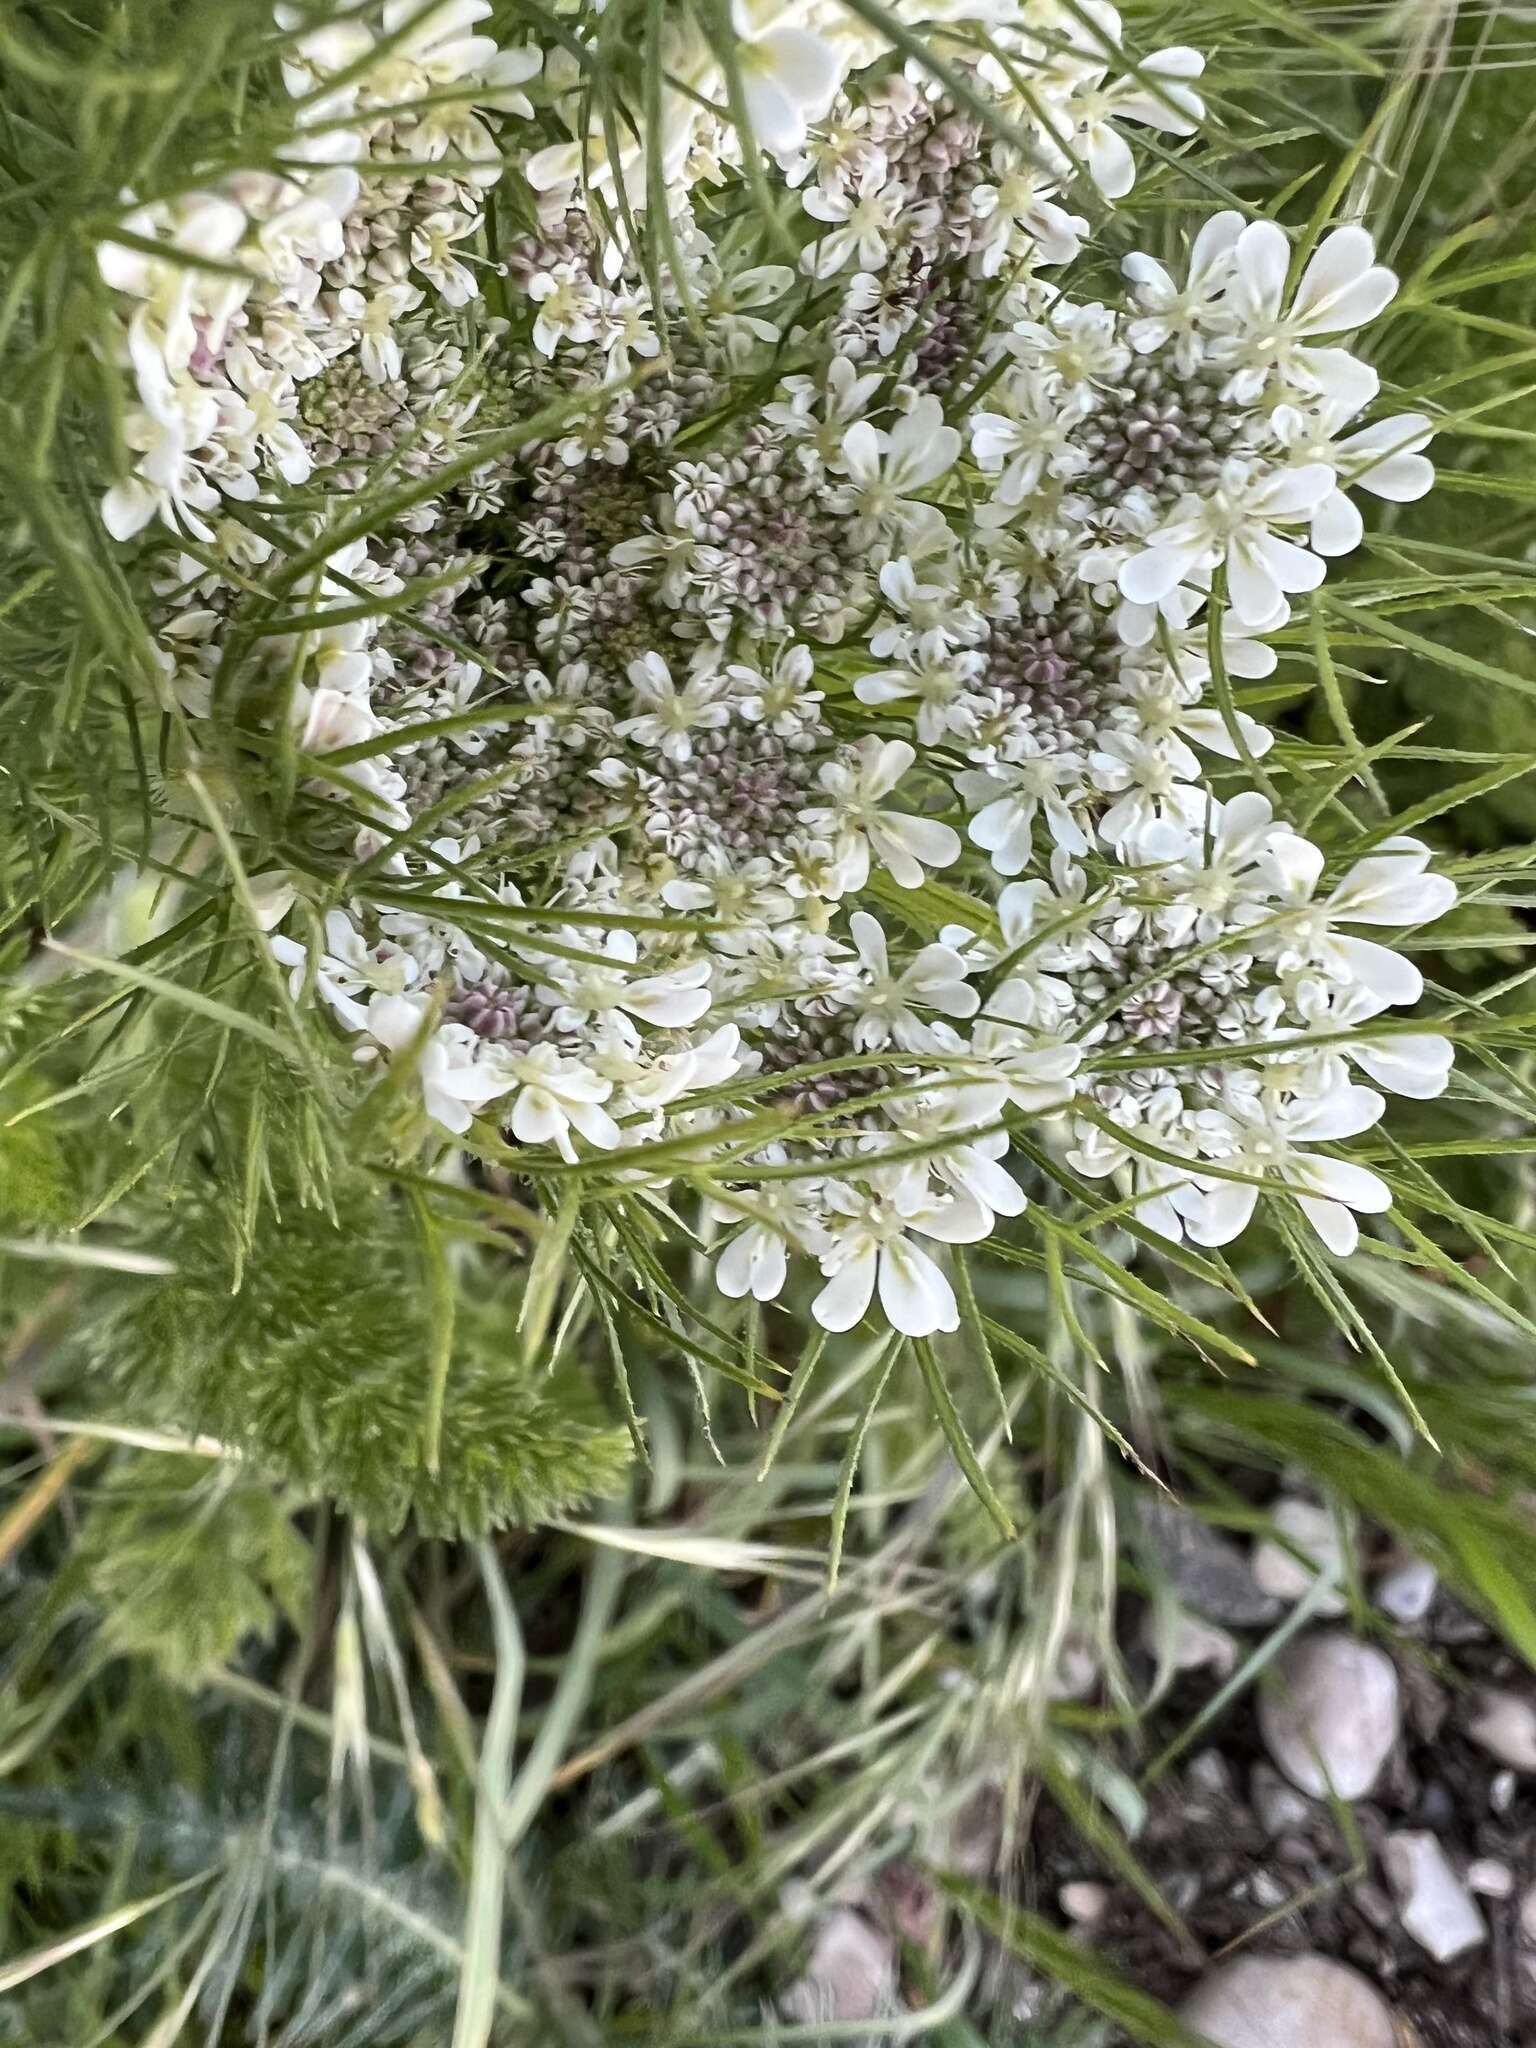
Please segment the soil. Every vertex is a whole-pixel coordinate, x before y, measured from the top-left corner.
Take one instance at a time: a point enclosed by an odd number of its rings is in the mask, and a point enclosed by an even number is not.
[[[1176,2007],[1208,1965],[1226,1954],[1307,1951],[1352,1964],[1374,1982],[1427,2048],[1536,2048],[1536,1944],[1520,1932],[1520,1901],[1536,1880],[1536,1778],[1516,1778],[1463,1733],[1480,1686],[1493,1685],[1536,1699],[1530,1673],[1443,1592],[1414,1640],[1380,1637],[1397,1662],[1404,1698],[1404,1734],[1370,1794],[1340,1819],[1328,1805],[1300,1797],[1273,1771],[1259,1734],[1252,1691],[1202,1736],[1206,1746],[1176,1763],[1150,1790],[1148,1822],[1135,1844],[1137,1858],[1188,1927],[1187,1949],[1129,1887],[1093,1865],[1063,1817],[1048,1806],[1036,1817],[1027,1888],[1043,1901],[1055,1901],[1066,1883],[1087,1878],[1109,1886],[1109,1902],[1089,1938],[1133,1983]],[[1380,1860],[1382,1840],[1400,1828],[1432,1832],[1461,1876],[1474,1861],[1493,1860],[1511,1873],[1508,1897],[1477,1896],[1489,1939],[1451,1962],[1438,1964],[1403,1927]],[[1205,1673],[1181,1680],[1151,1734],[1175,1738],[1210,1697],[1214,1681]]]

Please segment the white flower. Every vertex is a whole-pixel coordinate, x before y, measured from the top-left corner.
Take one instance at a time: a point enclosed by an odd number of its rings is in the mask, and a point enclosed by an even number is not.
[[[417,981],[419,965],[408,952],[386,945],[371,945],[345,911],[332,908],[324,919],[324,944],[314,968],[313,987],[349,1031],[369,1029],[369,1005],[358,997],[405,993]],[[310,969],[310,949],[281,933],[270,941],[273,956],[292,969],[288,986],[296,999],[302,994]]]
[[[1329,1249],[1342,1256],[1354,1251],[1359,1237],[1354,1212],[1381,1213],[1391,1207],[1391,1191],[1379,1177],[1358,1163],[1303,1151],[1302,1146],[1353,1136],[1375,1124],[1385,1109],[1384,1099],[1372,1089],[1346,1084],[1317,1097],[1299,1096],[1280,1101],[1258,1091],[1228,1103],[1233,1138],[1220,1163],[1235,1170],[1278,1182],[1285,1191],[1294,1194],[1302,1211]],[[1182,1188],[1171,1197],[1190,1238],[1200,1244],[1223,1245],[1237,1236],[1250,1221],[1261,1190],[1251,1182],[1215,1178],[1203,1186]]]
[[[404,994],[378,993],[368,1003],[365,1028],[372,1039],[391,1053],[412,1057],[427,1114],[453,1135],[464,1135],[476,1114],[513,1085],[511,1078],[491,1063],[476,1057],[482,1048],[479,1040],[463,1025],[440,1023],[424,1039],[422,1035],[431,1000],[425,993]]]
[[[131,415],[125,425],[125,440],[141,455],[133,474],[110,486],[102,498],[101,517],[109,535],[120,541],[130,539],[158,515],[173,530],[179,527],[204,543],[213,540],[213,530],[202,515],[218,509],[219,495],[206,478],[193,452],[206,437],[206,424],[213,407],[209,393],[187,392],[185,409],[175,417],[153,417],[144,411]]]
[[[786,1279],[790,1252],[819,1252],[825,1239],[803,1182],[763,1181],[750,1189],[711,1199],[707,1207],[716,1220],[735,1225],[746,1219],[745,1225],[723,1250],[715,1265],[716,1284],[726,1296],[737,1299],[749,1294],[760,1303],[778,1298]],[[782,1146],[767,1147],[763,1163],[783,1164],[785,1156]]]
[[[801,732],[817,717],[817,709],[823,701],[823,693],[811,687],[815,673],[814,657],[806,646],[789,643],[775,651],[769,677],[743,664],[729,664],[725,674],[740,694],[734,706],[740,716],[780,736],[789,737]]]
[[[945,423],[940,402],[927,394],[887,432],[860,420],[846,430],[842,441],[840,467],[849,481],[834,493],[832,508],[854,514],[847,544],[854,549],[866,547],[879,533],[918,531],[941,520],[936,509],[917,500],[915,494],[932,486],[952,467],[961,450],[961,435]]]
[[[694,673],[679,691],[664,660],[656,653],[648,653],[629,664],[627,673],[641,711],[615,724],[614,731],[647,747],[652,747],[674,763],[691,759],[694,731],[718,729],[728,724],[730,713],[722,695],[723,677],[708,669]]]
[[[747,115],[756,138],[763,147],[774,153],[796,151],[805,141],[809,121],[819,119],[830,106],[842,77],[843,66],[833,46],[809,28],[796,25],[795,18],[804,14],[803,7],[780,0],[733,0],[731,18],[737,39],[734,53]]]
[[[904,1138],[932,1146],[925,1165],[939,1182],[987,1213],[989,1233],[997,1216],[1021,1215],[1027,1205],[1024,1192],[999,1163],[1009,1150],[1009,1133],[998,1125],[1011,1092],[1003,1083],[990,1081],[941,1090],[896,1104],[893,1114]]]
[[[412,265],[451,306],[464,306],[480,294],[475,273],[454,254],[454,245],[475,234],[480,224],[476,217],[441,209],[427,215],[416,223],[411,236],[410,251]]]
[[[128,349],[146,404],[153,404],[156,390],[188,368],[198,347],[220,349],[229,324],[249,293],[251,279],[226,273],[239,269],[233,258],[248,226],[244,210],[224,195],[197,191],[180,200],[134,209],[122,218],[123,229],[144,241],[159,243],[175,253],[165,259],[108,239],[97,246],[97,266],[106,285],[138,301],[129,323]]]
[[[298,411],[297,395],[291,378],[284,370],[263,365],[248,346],[239,342],[228,349],[224,366],[232,384],[241,392],[251,413],[251,430],[284,480],[295,486],[307,481],[311,472],[311,459],[292,422]]]
[[[932,630],[907,646],[905,667],[863,675],[855,682],[855,695],[861,703],[876,707],[914,696],[918,701],[915,733],[924,746],[939,744],[948,727],[951,706],[968,688],[975,688],[986,671],[985,657],[973,650],[953,650],[942,632]]]
[[[940,1016],[961,1019],[974,1015],[980,1003],[976,991],[967,983],[967,963],[953,947],[937,943],[924,946],[899,972],[892,972],[885,933],[875,917],[859,910],[850,917],[849,926],[857,954],[858,968],[839,990],[840,999],[858,1012],[851,1035],[856,1050],[879,1049],[893,1042],[909,1050],[929,1049],[953,1040],[955,1034],[942,1035],[918,1013],[936,1011]]]
[[[1233,250],[1244,225],[1241,214],[1226,210],[1203,223],[1192,244],[1185,282],[1181,286],[1164,266],[1145,253],[1135,252],[1124,259],[1122,267],[1142,312],[1126,326],[1126,339],[1137,353],[1151,353],[1172,343],[1176,368],[1187,375],[1197,368],[1205,355],[1207,331],[1232,275]]]
[[[1071,263],[1080,253],[1089,225],[1085,218],[1067,213],[1053,198],[1056,187],[1049,174],[1022,159],[1010,146],[1000,146],[992,151],[993,180],[973,188],[970,207],[980,227],[980,264],[985,277],[997,277],[1012,256],[1027,249],[1038,263],[1055,265]]]
[[[749,1294],[760,1303],[776,1299],[782,1290],[787,1274],[787,1244],[777,1229],[764,1222],[750,1222],[731,1242],[717,1260],[714,1271],[715,1283],[720,1292],[732,1299]]]
[[[734,367],[742,367],[750,358],[755,345],[776,343],[780,334],[780,324],[762,316],[760,309],[786,297],[794,283],[795,273],[785,265],[762,265],[722,274],[705,295],[701,312],[712,338],[717,338],[727,351]]]
[[[914,1338],[959,1328],[958,1309],[949,1282],[933,1258],[910,1239],[909,1231],[950,1243],[975,1242],[989,1234],[990,1213],[960,1194],[932,1192],[921,1167],[886,1176],[879,1184],[863,1188],[835,1182],[827,1190],[829,1245],[820,1258],[828,1282],[812,1303],[812,1314],[822,1327],[835,1332],[851,1329],[866,1314],[878,1288],[880,1305],[892,1329]]]
[[[1093,399],[1101,388],[1123,382],[1132,355],[1121,333],[1121,323],[1110,306],[1098,303],[1078,305],[1057,301],[1044,321],[1023,320],[1015,323],[1006,345],[1021,364],[1042,371],[1063,397],[1077,401]]]
[[[1378,1086],[1412,1099],[1432,1099],[1446,1091],[1454,1058],[1454,1043],[1438,1033],[1394,1030],[1386,1034],[1367,1036],[1328,1048],[1331,1052],[1352,1061]],[[1381,1006],[1370,990],[1360,986],[1330,988],[1319,982],[1302,982],[1296,997],[1296,1007],[1306,1018],[1310,1029],[1320,1036],[1333,1036],[1379,1015]]]
[[[1073,1077],[1082,1063],[1083,1047],[1042,1037],[1007,1019],[1010,1008],[1036,1009],[1036,989],[1021,979],[1009,979],[995,993],[971,1031],[971,1051],[1005,1087],[1008,1101],[1016,1108],[1035,1115],[1068,1106],[1075,1092]]]
[[[1156,742],[1141,733],[1109,733],[1090,757],[1089,768],[1095,788],[1118,797],[1098,821],[1099,836],[1123,857],[1154,859],[1168,856],[1179,849],[1207,809],[1207,796],[1191,783],[1199,771],[1198,761],[1185,745],[1171,734]]]
[[[494,11],[488,0],[384,0],[380,24],[389,43],[369,81],[372,89],[389,103],[455,84],[493,65],[502,54],[492,37],[468,32]]]
[[[1195,133],[1204,114],[1204,103],[1188,82],[1201,76],[1205,66],[1204,56],[1189,47],[1178,46],[1161,49],[1140,60],[1137,77],[1128,77],[1091,96],[1081,113],[1086,116],[1076,137],[1063,135],[1086,160],[1092,180],[1106,199],[1120,199],[1130,192],[1135,182],[1135,162],[1130,146],[1112,124],[1117,120],[1130,121],[1182,137]]]
[[[861,271],[872,272],[882,269],[887,257],[887,240],[896,226],[907,197],[900,185],[889,180],[884,158],[874,158],[865,165],[853,190],[829,190],[820,185],[807,188],[801,201],[806,212],[821,221],[834,224],[830,232],[808,246],[802,258],[802,265],[816,278],[829,278],[855,259]]]
[[[1092,403],[1085,395],[1064,393],[1056,379],[1026,368],[1006,379],[998,395],[1007,411],[981,411],[970,416],[971,451],[984,474],[995,479],[998,504],[1013,509],[1038,490],[1044,477],[1065,478],[1081,473],[1088,465],[1089,457],[1072,439]]]
[[[1433,465],[1422,452],[1434,435],[1434,423],[1423,414],[1407,414],[1375,422],[1341,439],[1338,432],[1354,415],[1354,408],[1327,399],[1309,415],[1290,405],[1278,408],[1271,421],[1276,437],[1295,461],[1322,461],[1336,472],[1340,485],[1324,499],[1312,516],[1309,544],[1320,554],[1331,557],[1346,554],[1359,544],[1363,533],[1362,516],[1345,491],[1357,486],[1391,502],[1411,502],[1427,494],[1434,481]]]
[[[1027,733],[1012,743],[1009,760],[992,763],[984,769],[962,771],[955,779],[957,791],[966,803],[977,807],[967,827],[971,841],[988,853],[996,871],[1006,876],[1018,875],[1033,857],[1033,822],[1042,812],[1055,844],[1073,855],[1088,852],[1089,843],[1073,808],[1087,798],[1082,762],[1072,753],[1050,751]]]
[[[1159,929],[1171,943],[1206,945],[1231,929],[1260,922],[1270,913],[1273,881],[1272,850],[1286,836],[1286,828],[1276,822],[1270,801],[1257,791],[1241,791],[1225,803],[1203,799],[1188,852],[1165,868],[1169,902],[1159,915]]]
[[[698,1043],[638,1062],[617,1038],[602,1052],[602,1069],[622,1085],[626,1098],[636,1109],[653,1113],[675,1104],[688,1095],[717,1087],[741,1070],[741,1034],[736,1024],[722,1025]]]
[[[1324,238],[1314,252],[1285,311],[1285,291],[1292,250],[1284,231],[1273,221],[1251,222],[1238,237],[1233,250],[1234,275],[1228,298],[1242,326],[1226,354],[1238,364],[1226,388],[1244,404],[1258,397],[1273,372],[1345,402],[1375,390],[1375,375],[1342,349],[1313,347],[1317,338],[1349,332],[1375,319],[1396,293],[1397,280],[1392,270],[1376,263],[1370,233],[1357,226],[1339,228]]]
[[[609,376],[616,380],[629,375],[634,357],[647,361],[660,354],[661,340],[654,327],[649,295],[643,288],[632,292],[613,292],[608,295],[601,314],[599,339],[607,354]],[[622,441],[617,441],[617,452],[609,458],[620,462],[628,458]]]
[[[1311,591],[1324,579],[1324,561],[1275,529],[1307,522],[1335,488],[1334,472],[1322,462],[1264,471],[1235,458],[1224,464],[1219,483],[1209,497],[1186,496],[1163,525],[1151,532],[1144,551],[1132,555],[1119,572],[1119,591],[1134,604],[1158,604],[1183,584],[1225,565],[1232,608],[1238,623],[1263,629],[1287,593]]]
[[[841,876],[847,892],[864,887],[871,853],[903,889],[921,887],[926,869],[950,866],[962,852],[958,833],[941,821],[885,809],[882,800],[892,792],[915,760],[915,750],[906,741],[885,741],[867,734],[845,759],[824,763],[818,779],[832,800],[831,806],[803,811],[800,818],[810,829],[834,832],[845,847]]]
[[[365,374],[373,382],[380,383],[400,377],[402,359],[400,345],[394,331],[395,322],[422,303],[423,295],[418,288],[402,281],[376,286],[369,296],[353,286],[345,287],[334,296],[336,317],[358,332],[360,357]]]
[[[909,660],[913,649],[925,642],[931,646],[940,641],[948,648],[971,645],[986,637],[987,624],[971,601],[961,596],[950,581],[919,581],[917,565],[903,554],[883,563],[878,580],[881,594],[899,617],[877,627],[868,640],[871,653],[878,659]]]
[[[535,347],[546,356],[552,356],[561,340],[577,344],[590,341],[596,333],[600,302],[588,276],[572,262],[556,262],[550,269],[533,274],[527,285],[527,295],[538,308],[532,334]]]
[[[1325,860],[1321,850],[1295,833],[1283,832],[1273,838],[1268,852],[1283,901],[1299,907],[1299,913],[1287,919],[1278,963],[1283,970],[1319,968],[1339,983],[1357,983],[1377,998],[1377,1008],[1414,1003],[1423,991],[1422,975],[1412,961],[1395,949],[1335,929],[1340,925],[1420,925],[1444,915],[1456,901],[1456,887],[1448,877],[1426,873],[1431,851],[1419,840],[1404,836],[1385,839],[1374,853],[1354,864],[1324,900],[1315,899]]]
[[[610,1096],[614,1085],[581,1059],[562,1054],[555,1046],[543,1042],[516,1054],[499,1045],[488,1048],[487,1057],[500,1077],[501,1091],[516,1089],[508,1126],[515,1139],[527,1145],[553,1144],[565,1160],[575,1161],[572,1130],[602,1151],[620,1146],[623,1133],[602,1105]]]
[[[539,987],[539,997],[554,1006],[556,1028],[576,1032],[592,1017],[619,1019],[633,1018],[663,1028],[684,1028],[699,1022],[711,1006],[708,960],[695,959],[650,975],[632,972],[638,961],[638,942],[632,931],[612,930],[598,935],[572,927],[563,929],[557,936],[570,951],[585,954],[587,959],[551,958],[549,987]],[[621,1026],[633,1037],[631,1026]]]
[[[319,266],[338,260],[345,252],[344,222],[356,207],[361,184],[355,170],[339,166],[312,176],[303,185],[283,185],[283,201],[256,225],[257,259],[266,276],[281,287],[292,302],[311,307],[320,285]]]

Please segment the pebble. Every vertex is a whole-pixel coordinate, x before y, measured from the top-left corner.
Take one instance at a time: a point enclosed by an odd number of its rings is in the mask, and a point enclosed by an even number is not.
[[[1411,1559],[1387,1569],[1377,1581],[1374,1598],[1377,1606],[1400,1626],[1411,1627],[1423,1622],[1428,1615],[1438,1589],[1438,1578],[1432,1566],[1423,1560]]]
[[[1089,1646],[1077,1638],[1069,1638],[1062,1646],[1058,1660],[1047,1682],[1046,1695],[1051,1701],[1072,1702],[1085,1698],[1097,1685],[1100,1674],[1098,1658]]]
[[[1510,1897],[1514,1888],[1514,1876],[1508,1865],[1493,1859],[1478,1859],[1469,1865],[1466,1874],[1468,1888],[1479,1895],[1499,1899]]]
[[[1429,1619],[1430,1633],[1436,1642],[1449,1646],[1461,1646],[1489,1639],[1490,1632],[1486,1624],[1452,1593],[1441,1587],[1436,1596]]]
[[[1382,1862],[1399,1904],[1400,1921],[1406,1932],[1438,1962],[1450,1961],[1487,1940],[1487,1930],[1473,1898],[1457,1876],[1437,1838],[1428,1832],[1404,1831],[1387,1836],[1382,1849]]]
[[[1068,1919],[1080,1926],[1091,1926],[1103,1917],[1109,1906],[1111,1894],[1105,1885],[1090,1881],[1073,1881],[1062,1886],[1058,1894],[1058,1899],[1061,1909]]]
[[[805,1973],[779,2000],[786,2019],[811,2024],[834,2021],[867,2021],[888,2015],[894,2007],[897,1987],[894,1943],[854,1910],[840,1907],[831,1911],[818,1929]]]
[[[1234,1791],[1232,1772],[1226,1758],[1216,1749],[1205,1749],[1192,1759],[1185,1773],[1185,1783],[1192,1790],[1207,1797],[1221,1799],[1230,1798]]]
[[[1518,1793],[1518,1782],[1516,1773],[1507,1769],[1496,1774],[1491,1782],[1489,1790],[1489,1803],[1493,1811],[1502,1816],[1513,1806]]]
[[[1229,1961],[1205,1979],[1179,2009],[1180,2020],[1203,2033],[1218,2048],[1397,2048],[1393,2014],[1372,1986],[1354,1970],[1317,1956],[1251,1957]]]
[[[1258,1709],[1260,1731],[1271,1759],[1297,1789],[1318,1800],[1332,1793],[1345,1800],[1361,1799],[1371,1790],[1401,1731],[1401,1697],[1396,1671],[1386,1654],[1338,1630],[1304,1635],[1284,1649],[1265,1676]]]
[[[1202,1883],[1200,1875],[1193,1871],[1173,1872],[1165,1877],[1162,1884],[1162,1890],[1165,1902],[1177,1912],[1183,1913],[1192,1908],[1201,1895]]]
[[[1434,1832],[1448,1829],[1456,1818],[1458,1807],[1456,1796],[1448,1786],[1439,1780],[1432,1780],[1423,1787],[1418,1798],[1415,1817]]]
[[[1518,1910],[1518,1917],[1521,1933],[1528,1942],[1536,1943],[1536,1886],[1532,1886],[1523,1894]]]
[[[1229,1627],[1254,1627],[1272,1624],[1284,1611],[1282,1602],[1256,1585],[1247,1556],[1236,1542],[1214,1530],[1186,1510],[1166,1501],[1148,1500],[1140,1504],[1137,1517],[1148,1548],[1166,1573],[1182,1601],[1209,1621]]]
[[[1477,1713],[1467,1727],[1470,1738],[1500,1762],[1521,1773],[1536,1774],[1536,1707],[1520,1695],[1496,1689],[1481,1694]]]
[[[1274,1838],[1307,1826],[1315,1812],[1315,1805],[1292,1787],[1269,1764],[1259,1763],[1253,1767],[1249,1782],[1249,1800],[1257,1819],[1267,1835]]]
[[[1362,1879],[1351,1887],[1351,1897],[1364,1918],[1380,1932],[1394,1924],[1397,1916],[1392,1900],[1381,1887],[1369,1879]]]
[[[1229,1676],[1236,1666],[1239,1647],[1229,1633],[1180,1608],[1175,1610],[1164,1620],[1153,1603],[1148,1603],[1142,1614],[1139,1631],[1142,1648],[1159,1664],[1166,1656],[1177,1672],[1209,1667],[1220,1679]]]
[[[1319,1596],[1314,1609],[1321,1618],[1336,1618],[1347,1611],[1348,1601],[1344,1588],[1349,1562],[1334,1514],[1316,1504],[1297,1498],[1283,1498],[1270,1510],[1274,1527],[1309,1562],[1302,1562],[1285,1543],[1266,1537],[1257,1544],[1252,1557],[1252,1575],[1261,1590],[1292,1606],[1308,1594],[1320,1574],[1337,1582],[1335,1589]]]

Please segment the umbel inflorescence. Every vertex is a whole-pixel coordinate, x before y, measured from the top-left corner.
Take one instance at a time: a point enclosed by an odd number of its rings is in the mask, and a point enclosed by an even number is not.
[[[1279,810],[1267,732],[1232,696],[1276,666],[1270,637],[1362,533],[1356,493],[1411,500],[1430,487],[1430,420],[1381,407],[1376,374],[1343,343],[1383,311],[1396,286],[1359,227],[1325,232],[1299,263],[1280,226],[1218,212],[1171,261],[1092,262],[1132,184],[1134,135],[1193,136],[1201,58],[1185,47],[1129,58],[1104,0],[903,0],[936,63],[905,59],[837,0],[736,0],[726,43],[714,12],[666,9],[659,111],[601,120],[573,52],[600,9],[568,14],[564,39],[502,50],[478,30],[489,0],[370,0],[318,26],[278,10],[291,128],[279,171],[251,171],[125,214],[132,240],[100,251],[121,307],[133,464],[104,500],[114,536],[160,535],[147,560],[167,683],[192,723],[228,713],[217,689],[252,590],[269,583],[306,626],[241,638],[248,702],[302,754],[305,867],[263,879],[262,898],[296,1000],[325,1006],[363,1068],[400,1064],[433,1131],[519,1165],[532,1187],[579,1161],[714,1243],[724,1293],[776,1298],[796,1255],[820,1266],[817,1320],[840,1331],[872,1309],[912,1336],[957,1326],[944,1245],[978,1242],[1026,1205],[1014,1136],[1166,1237],[1225,1244],[1267,1198],[1296,1203],[1336,1253],[1390,1200],[1381,1178],[1330,1148],[1382,1116],[1382,1089],[1428,1097],[1447,1083],[1449,1042],[1380,1021],[1422,994],[1419,970],[1372,932],[1432,921],[1455,897],[1417,841],[1388,837],[1334,866]],[[730,104],[749,118],[763,177],[748,176]]]

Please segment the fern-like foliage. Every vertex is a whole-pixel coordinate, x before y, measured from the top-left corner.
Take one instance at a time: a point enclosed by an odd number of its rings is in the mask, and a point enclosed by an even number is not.
[[[176,1430],[198,1429],[243,1453],[307,1496],[328,1495],[375,1526],[395,1530],[411,1515],[427,1534],[479,1534],[498,1524],[535,1522],[616,1487],[632,1452],[626,1432],[606,1425],[589,1392],[570,1373],[544,1374],[519,1361],[516,1288],[485,1270],[484,1293],[460,1305],[443,1382],[435,1462],[431,1453],[435,1329],[413,1220],[397,1197],[360,1179],[343,1178],[332,1187],[333,1207],[322,1213],[284,1191],[264,1218],[252,1254],[236,1264],[225,1218],[215,1209],[179,1213],[174,1276],[114,1284],[88,1337],[91,1351],[129,1397],[136,1417],[154,1414]]]

